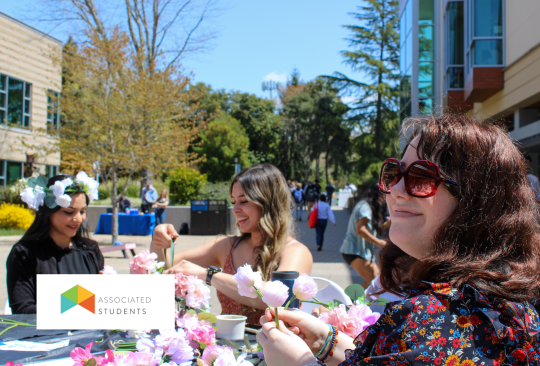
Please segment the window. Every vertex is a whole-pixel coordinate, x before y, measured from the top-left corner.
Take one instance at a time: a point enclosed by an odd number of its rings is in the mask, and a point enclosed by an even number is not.
[[[469,3],[469,18],[468,20],[469,30],[467,60],[468,65],[467,69],[469,73],[472,67],[477,66],[500,66],[504,65],[504,44],[503,31],[504,15],[503,11],[504,5],[504,0],[471,0]]]
[[[445,21],[446,22],[445,26],[447,31],[447,41],[446,74],[446,85],[447,89],[464,89],[464,21],[463,2],[453,1],[455,2],[449,2],[448,5]]]
[[[402,13],[400,20],[400,73],[401,77],[400,86],[400,98],[401,118],[403,119],[411,115],[411,107],[410,103],[411,99],[411,78],[413,58],[412,28],[413,24],[412,19],[412,5],[413,1],[409,0]]]
[[[17,181],[23,177],[23,173],[24,163],[20,162],[16,162],[8,161],[6,163],[7,171],[6,184],[8,185],[12,185],[16,183],[17,183]]]
[[[431,114],[433,109],[434,101],[433,102],[434,92],[434,46],[433,42],[434,28],[434,0],[419,0],[419,69],[418,82],[419,114]]]
[[[31,122],[31,109],[32,85],[23,81],[4,75],[0,74],[0,115],[1,123],[6,123],[11,126],[25,127],[29,127]]]
[[[60,99],[59,101],[60,93],[49,90],[47,97],[47,130],[53,130],[58,129],[60,124]]]
[[[60,167],[58,166],[46,165],[45,173],[45,177],[50,178],[52,177],[60,174]]]

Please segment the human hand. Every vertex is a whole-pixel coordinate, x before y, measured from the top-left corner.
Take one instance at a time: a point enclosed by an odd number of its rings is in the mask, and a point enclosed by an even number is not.
[[[176,239],[179,235],[174,228],[174,226],[170,224],[161,224],[156,226],[153,233],[152,244],[158,249],[165,249],[170,248],[172,239]]]
[[[311,315],[318,318],[322,313],[330,311],[329,309],[321,305],[322,306],[317,307],[313,309]]]
[[[299,365],[303,365],[310,362],[314,364],[315,359],[308,345],[299,337],[286,328],[284,323],[280,320],[280,331],[276,327],[275,322],[271,321],[264,324],[257,336],[258,341],[263,349],[265,359],[267,366]]]
[[[181,260],[180,262],[176,264],[172,267],[162,273],[167,274],[182,273],[186,275],[196,276],[200,279],[205,280],[207,273],[207,268],[202,267],[189,261],[185,260]]]
[[[289,324],[288,330],[299,336],[307,345],[313,353],[317,353],[323,347],[328,335],[329,329],[328,325],[313,316],[300,311],[280,310],[279,315],[280,322],[284,322]],[[261,326],[273,322],[275,325],[274,316],[274,311],[267,309],[265,313],[265,316],[261,317]],[[282,330],[287,328],[279,326]]]

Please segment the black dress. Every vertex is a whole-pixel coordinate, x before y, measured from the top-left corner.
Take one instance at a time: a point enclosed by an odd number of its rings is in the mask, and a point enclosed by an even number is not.
[[[56,245],[52,238],[42,241],[20,241],[14,245],[7,259],[7,286],[9,303],[13,314],[36,314],[36,274],[97,274],[104,268],[104,258],[96,242],[86,238],[72,244],[71,248],[62,248]]]

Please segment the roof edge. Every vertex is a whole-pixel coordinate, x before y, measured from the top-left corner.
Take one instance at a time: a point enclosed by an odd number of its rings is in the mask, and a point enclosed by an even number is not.
[[[63,42],[57,38],[53,37],[48,34],[33,27],[25,23],[2,12],[0,12],[0,16],[7,19],[12,21],[28,29],[40,34],[41,35],[63,46]]]

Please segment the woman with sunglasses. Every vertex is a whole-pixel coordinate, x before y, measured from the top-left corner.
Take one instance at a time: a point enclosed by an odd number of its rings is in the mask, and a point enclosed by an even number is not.
[[[409,119],[404,122],[401,134],[409,143],[401,160],[389,159],[383,164],[380,175],[380,190],[385,193],[392,223],[389,232],[389,241],[381,250],[381,283],[385,291],[406,296],[402,301],[389,303],[378,321],[354,340],[333,330],[316,318],[298,311],[279,311],[279,319],[287,323],[276,329],[269,310],[261,320],[263,327],[258,339],[264,350],[267,365],[316,365],[315,354],[328,365],[540,365],[539,318],[534,306],[540,294],[540,239],[538,225],[538,210],[533,192],[527,180],[525,162],[519,150],[503,130],[495,125],[476,121],[466,116],[445,114],[437,117]]]

